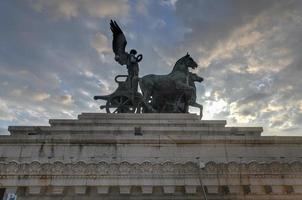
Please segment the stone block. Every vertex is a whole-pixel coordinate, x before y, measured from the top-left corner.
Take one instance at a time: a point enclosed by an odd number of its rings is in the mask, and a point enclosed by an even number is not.
[[[206,186],[207,190],[208,193],[211,194],[215,194],[219,193],[219,187],[217,186]]]
[[[58,195],[59,195],[63,194],[64,188],[64,186],[53,186],[51,189],[51,194]]]
[[[109,190],[109,186],[98,186],[97,189],[97,193],[100,194],[108,194]]]
[[[32,195],[36,195],[40,194],[41,190],[42,187],[38,186],[29,186],[28,189],[28,193]]]
[[[302,194],[302,185],[293,185],[294,194],[295,193]]]
[[[242,192],[242,187],[239,185],[228,185],[229,191],[231,194],[241,194]]]
[[[142,189],[142,193],[145,194],[152,194],[153,190],[153,186],[142,186],[141,189]]]
[[[120,194],[130,194],[131,188],[131,186],[120,186]]]
[[[86,186],[75,186],[74,188],[75,194],[85,194],[86,192]]]
[[[250,185],[251,194],[265,194],[265,191],[264,186],[260,185]]]
[[[192,194],[196,193],[197,189],[197,186],[185,186],[185,189],[186,193],[191,194]]]
[[[175,186],[163,186],[164,193],[171,194],[175,192]]]
[[[284,194],[285,192],[285,188],[283,186],[277,185],[273,185],[271,186],[272,190],[272,193],[277,194]]]

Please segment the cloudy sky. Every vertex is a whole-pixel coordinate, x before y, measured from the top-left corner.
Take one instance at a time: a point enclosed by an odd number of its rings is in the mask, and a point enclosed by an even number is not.
[[[114,75],[127,73],[126,69],[115,62],[111,47],[112,35],[109,28],[109,20],[114,19],[118,21],[128,40],[128,49],[135,48],[145,56],[140,65],[140,77],[150,73],[163,74],[170,72],[174,63],[188,51],[200,66],[195,72],[206,80],[197,86],[198,92],[198,102],[204,105],[204,119],[226,119],[230,125],[243,126],[264,126],[265,134],[284,135],[302,135],[302,0],[222,0],[218,1],[208,0],[160,0],[156,1],[130,0],[1,0],[0,6],[0,132],[5,132],[8,125],[47,125],[49,118],[75,118],[80,112],[100,112],[98,108],[99,104],[92,99],[93,95],[110,94],[117,87],[113,80]]]

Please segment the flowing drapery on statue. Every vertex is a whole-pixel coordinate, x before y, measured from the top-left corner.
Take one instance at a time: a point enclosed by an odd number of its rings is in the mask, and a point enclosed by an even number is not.
[[[134,48],[128,53],[126,49],[127,42],[124,33],[116,22],[111,20],[110,23],[110,28],[113,34],[112,48],[115,55],[115,60],[121,65],[126,65],[128,70],[128,75],[119,75],[115,77],[115,81],[118,83],[118,87],[111,95],[95,96],[95,100],[99,99],[106,100],[106,104],[99,107],[103,110],[105,108],[107,113],[188,113],[189,106],[198,107],[200,110],[200,116],[202,116],[202,106],[196,102],[196,91],[195,82],[200,82],[204,80],[196,74],[190,72],[189,68],[193,69],[197,68],[198,65],[188,53],[177,61],[169,74],[165,75],[156,75],[152,74],[139,78],[139,67],[138,63],[142,60],[143,56],[140,54],[136,56],[137,52]],[[142,94],[138,92],[138,82],[142,92]],[[121,76],[127,79],[124,81],[120,80]]]

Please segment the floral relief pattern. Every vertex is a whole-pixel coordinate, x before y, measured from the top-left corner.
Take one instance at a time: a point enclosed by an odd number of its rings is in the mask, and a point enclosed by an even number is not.
[[[302,173],[302,163],[298,161],[290,163],[281,163],[276,161],[269,163],[259,163],[254,161],[249,163],[235,163],[237,162],[222,163],[208,162],[203,169],[193,162],[181,163],[168,162],[160,163],[142,162],[144,163],[128,163],[130,162],[112,163],[103,162],[95,163],[86,163],[82,161],[71,163],[65,163],[58,161],[51,163],[41,163],[37,161],[34,161],[30,163],[21,163],[14,161],[5,163],[0,161],[0,175],[12,175],[10,176],[19,175],[52,175],[56,176],[65,175],[103,175],[101,176],[110,175],[134,175],[139,174],[148,175],[175,174],[173,175],[186,174],[195,174],[200,172],[207,174],[262,174],[267,174],[271,173],[276,174],[295,174]]]

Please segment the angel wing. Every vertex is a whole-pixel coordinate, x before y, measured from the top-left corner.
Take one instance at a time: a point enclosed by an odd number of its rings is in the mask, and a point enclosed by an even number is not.
[[[115,54],[115,60],[120,63],[119,64],[123,65],[127,63],[127,58],[128,54],[125,50],[127,43],[125,36],[120,28],[116,22],[116,21],[111,20],[110,23],[110,28],[113,34],[113,40],[112,45],[113,51]]]

